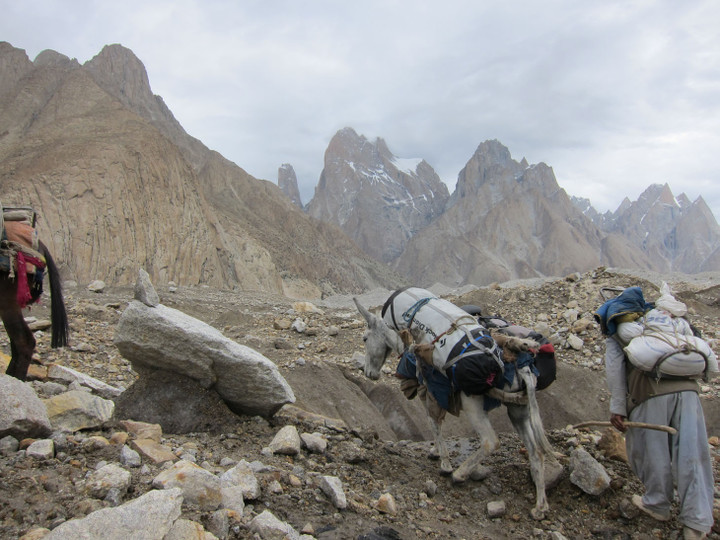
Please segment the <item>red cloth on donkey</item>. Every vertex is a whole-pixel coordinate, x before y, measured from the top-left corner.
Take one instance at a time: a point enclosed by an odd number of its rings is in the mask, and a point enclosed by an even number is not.
[[[7,221],[4,223],[5,229],[5,233],[9,242],[14,242],[22,246],[29,248],[27,252],[17,250],[16,263],[17,289],[17,301],[20,307],[23,308],[33,301],[33,295],[31,293],[28,281],[28,274],[34,274],[38,271],[42,271],[45,267],[45,261],[41,254],[37,252],[37,248],[38,244],[36,231],[29,223],[18,221]],[[34,302],[39,299],[39,295],[34,298]]]

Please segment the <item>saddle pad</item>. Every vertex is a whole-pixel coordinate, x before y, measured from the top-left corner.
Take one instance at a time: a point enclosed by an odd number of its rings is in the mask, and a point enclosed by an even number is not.
[[[401,378],[410,379],[416,379],[419,384],[424,384],[436,400],[441,408],[447,411],[451,411],[451,399],[453,391],[452,385],[448,378],[431,366],[421,363],[419,378],[417,371],[417,360],[414,354],[407,351],[401,356],[396,369],[396,375]]]

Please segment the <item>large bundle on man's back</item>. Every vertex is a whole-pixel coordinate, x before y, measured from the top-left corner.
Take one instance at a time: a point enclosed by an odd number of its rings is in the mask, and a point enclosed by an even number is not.
[[[718,372],[718,364],[716,356],[708,343],[695,333],[689,322],[684,317],[687,312],[687,306],[674,298],[667,283],[662,284],[660,298],[655,302],[655,306],[633,320],[624,320],[617,325],[616,337],[623,346],[625,354],[633,366],[658,378],[667,377],[706,377]]]
[[[718,364],[716,356],[707,342],[693,333],[689,323],[683,318],[672,317],[668,312],[652,309],[636,322],[626,322],[618,325],[618,339],[627,344],[624,349],[629,361],[637,368],[642,371],[654,373],[658,376],[687,377],[698,377],[704,374],[718,371]]]

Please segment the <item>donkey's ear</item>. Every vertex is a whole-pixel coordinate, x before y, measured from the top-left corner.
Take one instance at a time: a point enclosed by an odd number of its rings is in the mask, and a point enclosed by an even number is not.
[[[377,317],[371,313],[364,307],[360,304],[357,298],[353,297],[353,301],[354,301],[360,314],[364,317],[368,325],[368,326],[372,326],[377,321]]]

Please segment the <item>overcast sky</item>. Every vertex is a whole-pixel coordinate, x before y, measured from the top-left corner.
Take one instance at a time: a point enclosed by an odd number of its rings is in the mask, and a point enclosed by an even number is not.
[[[692,200],[701,195],[720,219],[720,3],[716,0],[605,0],[597,3],[574,0],[442,0],[366,0],[358,3],[335,0],[126,0],[122,2],[80,0],[0,0],[0,39],[26,51],[32,61],[43,49],[52,49],[84,63],[100,52],[105,44],[119,43],[132,50],[146,67],[153,93],[160,95],[186,131],[257,177],[277,182],[278,166],[290,162],[297,174],[303,202],[310,200],[323,167],[324,153],[333,134],[347,126],[371,140],[382,136],[395,156],[426,159],[453,191],[457,176],[482,141],[495,138],[508,147],[514,159],[551,165],[559,183],[569,194],[589,198],[598,211],[615,210],[625,196],[634,201],[651,183],[668,183],[676,196],[683,192]]]

